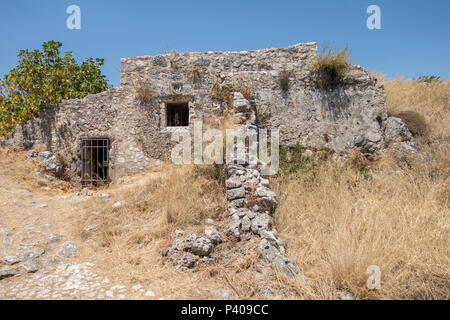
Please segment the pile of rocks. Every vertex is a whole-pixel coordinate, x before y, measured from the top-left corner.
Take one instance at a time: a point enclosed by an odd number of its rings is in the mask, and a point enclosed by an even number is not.
[[[298,274],[297,268],[292,260],[284,257],[286,246],[286,241],[279,240],[277,231],[273,227],[273,215],[278,204],[275,193],[269,187],[269,181],[261,176],[257,169],[246,168],[245,165],[229,165],[227,169],[229,176],[226,182],[228,201],[229,199],[228,211],[231,221],[227,232],[238,240],[250,240],[253,234],[261,238],[258,248],[262,253],[261,257],[267,262],[274,263],[279,270],[290,276],[294,276]]]
[[[179,238],[174,241],[171,247],[163,251],[163,256],[167,256],[172,262],[175,268],[179,270],[186,270],[195,267],[195,266],[199,260],[208,263],[214,260],[211,256],[214,246],[222,243],[222,238],[218,231],[213,226],[207,226],[204,231],[205,235],[204,237],[197,236],[196,234],[190,234],[186,237],[182,237],[184,232],[177,229],[176,234]]]
[[[269,187],[269,180],[263,177],[260,170],[265,165],[252,158],[249,152],[249,148],[258,148],[257,139],[249,139],[249,145],[233,155],[239,164],[227,164],[228,179],[226,181],[226,190],[228,202],[228,213],[230,220],[226,228],[227,235],[234,237],[239,241],[251,240],[253,234],[261,239],[258,246],[262,259],[269,264],[273,264],[281,271],[290,277],[298,274],[298,270],[294,262],[284,256],[286,248],[286,241],[279,240],[277,231],[273,227],[273,216],[278,204],[276,195]],[[199,237],[195,234],[191,234],[186,237],[175,240],[170,248],[163,251],[163,255],[169,257],[175,267],[180,270],[192,269],[200,259],[207,262],[213,260],[210,256],[214,246],[222,243],[222,238],[214,227],[205,227],[205,237]],[[243,130],[246,135],[257,135],[255,109],[247,99],[240,93],[233,93],[234,116],[239,124],[239,130]],[[182,237],[182,232],[178,231],[177,235]]]
[[[34,160],[40,161],[44,164],[46,171],[47,171],[56,175],[60,175],[62,173],[63,169],[63,165],[59,159],[51,152],[50,151],[38,152],[35,150],[31,150],[27,152],[27,156]]]
[[[270,230],[272,226],[272,217],[274,210],[278,204],[275,193],[268,188],[268,180],[262,177],[257,169],[246,168],[244,165],[228,165],[227,170],[229,177],[226,181],[227,197],[229,202],[228,211],[231,220],[229,233],[239,240],[249,240],[251,233],[260,235],[264,231]]]
[[[419,161],[425,162],[430,160],[429,156],[424,152],[417,150],[415,140],[412,134],[405,123],[399,118],[393,117],[389,117],[386,122],[384,134],[386,145],[390,147],[394,154],[396,160],[408,161],[408,157],[414,158]],[[385,153],[387,150],[382,151]]]

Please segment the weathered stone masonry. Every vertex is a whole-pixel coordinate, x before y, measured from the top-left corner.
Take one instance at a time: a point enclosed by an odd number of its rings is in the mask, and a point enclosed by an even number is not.
[[[388,118],[383,87],[377,84],[375,79],[359,66],[354,66],[341,85],[333,89],[317,89],[311,82],[310,66],[317,53],[316,43],[306,43],[284,48],[237,52],[210,52],[170,53],[156,56],[132,57],[121,60],[121,86],[95,95],[89,95],[81,100],[67,100],[56,105],[48,106],[37,119],[20,126],[0,144],[7,147],[28,148],[40,145],[62,157],[75,178],[80,175],[80,138],[105,137],[110,138],[110,177],[114,180],[123,175],[139,172],[159,160],[167,160],[174,144],[171,140],[171,133],[177,127],[167,127],[167,103],[188,103],[189,127],[193,127],[193,120],[204,120],[219,119],[228,112],[227,102],[211,98],[211,91],[215,85],[225,86],[238,82],[243,83],[252,90],[251,104],[259,111],[264,111],[267,116],[263,125],[268,128],[279,128],[281,144],[292,145],[298,142],[307,148],[328,148],[334,150],[337,158],[344,159],[355,146],[370,157],[374,156],[398,135],[403,124]],[[143,83],[154,89],[150,100],[145,103],[137,96],[135,86]],[[284,90],[278,85],[281,72],[289,73],[288,89]],[[413,147],[412,138],[406,135],[405,140]],[[385,133],[389,131],[389,139]]]
[[[279,239],[277,230],[273,226],[273,219],[278,203],[276,195],[270,188],[268,179],[264,178],[261,174],[261,167],[267,164],[260,161],[255,164],[249,156],[236,154],[236,159],[236,164],[227,164],[227,172],[229,177],[226,181],[228,204],[228,212],[230,219],[228,233],[239,240],[247,241],[251,239],[253,234],[261,238],[257,249],[261,252],[262,260],[290,277],[300,274],[294,261],[285,257],[287,242]],[[250,102],[243,97],[240,93],[234,93],[234,99],[239,101],[239,110],[235,104],[235,115],[237,116],[242,109],[246,111],[244,117],[239,117],[240,124],[246,131],[255,134],[257,129],[250,121],[253,117],[255,110],[251,106]]]
[[[269,188],[269,180],[263,177],[260,168],[265,165],[262,161],[253,162],[247,151],[251,144],[247,144],[245,153],[234,152],[235,163],[227,164],[228,179],[226,181],[226,190],[228,202],[228,222],[220,228],[226,233],[238,241],[250,241],[254,236],[260,238],[257,249],[261,252],[262,262],[274,267],[285,274],[292,277],[300,274],[293,260],[285,257],[287,242],[279,239],[277,231],[273,226],[273,219],[278,203],[275,193]],[[163,251],[163,255],[168,257],[176,269],[184,270],[195,267],[198,261],[208,262],[215,259],[209,255],[213,252],[213,247],[222,243],[223,239],[217,230],[211,227],[205,227],[205,237],[200,237],[195,234],[191,234],[183,238],[176,239],[168,249]],[[234,110],[233,115],[236,119],[235,123],[247,134],[257,134],[257,128],[250,119],[254,119],[255,111],[250,102],[238,92],[234,94]],[[256,139],[253,143],[258,143]]]

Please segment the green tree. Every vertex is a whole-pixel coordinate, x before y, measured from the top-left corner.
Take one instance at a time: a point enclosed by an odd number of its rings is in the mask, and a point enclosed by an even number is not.
[[[35,118],[46,106],[60,102],[64,99],[82,98],[89,94],[100,93],[108,88],[107,80],[101,72],[101,67],[104,63],[103,59],[95,59],[89,58],[79,64],[74,60],[72,52],[66,52],[62,57],[60,50],[62,43],[54,41],[49,41],[42,44],[42,51],[36,50],[20,50],[18,54],[19,64],[0,80],[0,137],[9,134],[16,125]]]

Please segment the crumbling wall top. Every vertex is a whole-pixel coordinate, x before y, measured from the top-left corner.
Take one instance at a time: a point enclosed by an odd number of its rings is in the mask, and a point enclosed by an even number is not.
[[[155,56],[141,56],[125,58],[121,58],[121,86],[125,86],[131,84],[133,79],[142,78],[143,74],[148,77],[159,74],[172,71],[182,73],[191,72],[193,68],[200,68],[208,70],[211,74],[251,71],[294,70],[306,70],[308,61],[317,55],[317,45],[314,41],[310,43],[297,44],[284,48],[273,48],[235,52],[210,51],[206,52],[189,52],[181,53],[175,52],[167,53]]]

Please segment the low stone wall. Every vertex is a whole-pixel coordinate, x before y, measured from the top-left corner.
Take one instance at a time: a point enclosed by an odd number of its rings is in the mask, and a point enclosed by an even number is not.
[[[284,256],[287,243],[278,239],[277,231],[273,227],[273,217],[278,204],[275,193],[269,189],[269,180],[262,177],[257,163],[252,163],[250,158],[243,154],[235,154],[237,160],[243,164],[227,164],[227,171],[226,190],[228,202],[228,209],[229,223],[221,228],[230,236],[234,237],[238,241],[250,241],[253,235],[261,238],[257,249],[261,252],[262,261],[271,265],[275,265],[277,269],[289,276],[295,276],[299,274],[298,270],[294,262]],[[215,245],[220,245],[223,241],[222,237],[216,229],[211,227],[205,227],[205,237],[200,237],[195,234],[191,234],[186,237],[176,239],[170,248],[163,251],[163,256],[168,257],[176,269],[185,270],[195,267],[198,261],[208,262],[214,259],[210,256]],[[243,97],[241,93],[233,93],[235,102],[234,107],[234,115],[236,122],[244,130],[257,133],[257,127],[252,123],[255,115],[255,111],[250,102]],[[245,147],[247,155],[250,146],[248,143]]]
[[[260,172],[262,162],[256,163],[251,161],[250,157],[243,157],[237,154],[236,161],[243,164],[228,164],[227,167],[228,178],[226,182],[228,205],[228,212],[230,219],[228,233],[240,241],[249,241],[253,235],[261,238],[258,248],[264,261],[275,266],[279,270],[289,276],[296,276],[299,272],[294,262],[284,256],[287,243],[278,239],[278,233],[273,227],[273,218],[275,211],[278,206],[278,202],[275,193],[269,188],[269,180],[263,177]],[[234,93],[234,99],[240,102],[234,106],[235,116],[238,122],[247,132],[257,132],[257,128],[251,123],[256,111],[246,99],[239,93]],[[245,148],[248,155],[250,147],[256,147],[249,144]],[[246,110],[244,114],[240,111]]]
[[[253,235],[261,238],[258,248],[262,255],[264,261],[275,265],[277,269],[289,276],[294,276],[298,274],[298,270],[294,262],[284,256],[287,243],[278,239],[278,233],[273,227],[273,217],[278,204],[275,193],[269,189],[269,181],[261,176],[259,170],[249,168],[244,165],[229,165],[227,169],[230,177],[226,182],[229,205],[228,211],[230,219],[228,232],[237,239],[243,241],[249,241]]]

